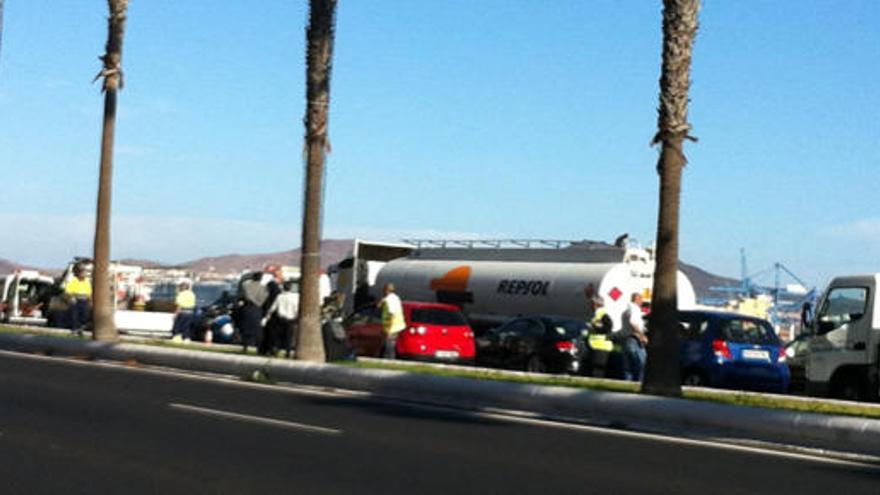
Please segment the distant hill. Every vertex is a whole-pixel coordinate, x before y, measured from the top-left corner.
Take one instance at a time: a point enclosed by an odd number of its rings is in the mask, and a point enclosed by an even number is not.
[[[147,268],[180,268],[189,269],[199,272],[206,272],[213,271],[223,273],[233,273],[251,269],[261,269],[268,264],[298,266],[300,261],[300,248],[287,251],[247,255],[243,254],[235,254],[201,258],[186,262],[169,264],[145,259],[120,259],[119,263],[141,266]],[[320,265],[322,269],[343,259],[353,247],[354,240],[349,239],[329,239],[322,242],[320,254]],[[0,257],[0,275],[10,273],[18,269],[26,269],[31,268]],[[63,269],[39,269],[44,273],[59,274]]]
[[[27,268],[12,261],[0,258],[0,274],[6,274],[11,273],[18,269]]]
[[[253,254],[249,255],[237,254],[202,258],[183,263],[179,265],[200,272],[213,272],[229,273],[252,269],[261,269],[268,264],[298,266],[300,261],[300,248],[291,250],[273,253]],[[324,268],[343,259],[353,247],[353,240],[347,239],[327,239],[322,242],[320,253],[320,266]]]

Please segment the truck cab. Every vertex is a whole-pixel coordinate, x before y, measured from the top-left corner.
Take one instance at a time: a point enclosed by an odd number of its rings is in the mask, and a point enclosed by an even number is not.
[[[806,362],[806,388],[809,395],[829,395],[836,398],[854,400],[877,399],[880,382],[878,378],[878,359],[880,352],[880,300],[876,296],[880,280],[880,273],[875,274],[835,277],[830,283],[816,306],[815,317],[804,317],[804,328],[809,333]]]

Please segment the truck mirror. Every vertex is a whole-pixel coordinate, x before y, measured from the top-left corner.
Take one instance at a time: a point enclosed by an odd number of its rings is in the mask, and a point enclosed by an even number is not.
[[[805,302],[802,307],[801,314],[801,333],[812,333],[813,319],[813,315],[812,304],[809,302]]]

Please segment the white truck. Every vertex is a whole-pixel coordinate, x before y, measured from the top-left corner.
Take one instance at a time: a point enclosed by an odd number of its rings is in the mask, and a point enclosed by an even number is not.
[[[0,321],[7,323],[37,325],[45,325],[46,321],[45,312],[54,280],[50,276],[41,274],[34,270],[17,270],[13,273],[0,277]]]
[[[362,242],[357,246],[362,253],[382,254],[383,259],[353,257],[339,264],[355,271],[337,278],[344,281],[348,301],[351,289],[365,284],[369,286],[372,298],[381,297],[381,287],[392,282],[401,298],[407,300],[448,303],[458,305],[474,326],[480,328],[497,325],[519,315],[540,314],[586,319],[589,311],[588,299],[601,295],[616,327],[621,326],[620,317],[633,293],[639,293],[649,301],[653,282],[654,264],[653,253],[645,248],[617,246],[590,241],[481,240],[476,241],[414,241],[384,249]],[[692,309],[697,304],[694,289],[685,274],[678,272],[679,308]],[[375,280],[368,280],[370,263],[378,262]]]
[[[126,333],[152,335],[168,335],[171,331],[175,315],[169,311],[148,311],[124,309],[131,298],[144,295],[146,291],[141,282],[143,268],[135,265],[127,265],[112,261],[110,265],[111,289],[113,293],[114,321],[116,328],[121,332]],[[93,266],[92,260],[85,258],[75,258],[67,267],[57,282],[57,292],[62,292],[67,283],[72,279],[74,266],[79,265],[83,267],[90,278]]]
[[[343,314],[350,314],[370,298],[374,298],[377,292],[374,287],[378,273],[389,261],[407,256],[415,250],[415,246],[404,243],[395,243],[368,241],[359,239],[355,239],[351,250],[346,257],[338,263],[329,267],[327,271],[331,289],[344,295],[343,308]]]
[[[814,317],[809,315],[810,311],[804,311],[803,325],[806,342],[804,357],[807,395],[830,396],[843,399],[860,400],[866,399],[877,400],[880,387],[878,371],[880,367],[880,300],[877,296],[877,291],[880,286],[880,273],[834,277],[818,301]]]

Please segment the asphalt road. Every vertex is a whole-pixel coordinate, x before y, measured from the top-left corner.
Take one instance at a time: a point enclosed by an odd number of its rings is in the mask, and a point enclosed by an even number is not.
[[[590,428],[563,426],[373,400],[365,397],[264,386],[113,365],[0,353],[0,494],[64,493],[188,493],[385,493],[541,493],[634,493],[774,493],[879,493],[880,467]]]

